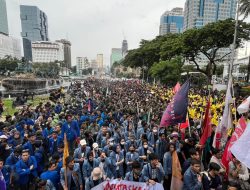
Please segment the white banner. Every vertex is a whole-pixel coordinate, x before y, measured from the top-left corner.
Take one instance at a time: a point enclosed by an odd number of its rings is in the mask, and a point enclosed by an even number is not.
[[[121,180],[109,180],[111,181],[106,181],[91,189],[92,190],[164,190],[164,189],[162,185],[163,184],[157,183],[154,185],[147,185],[146,183],[136,182]]]
[[[250,122],[248,122],[248,124],[244,132],[238,140],[232,145],[231,150],[232,154],[241,162],[246,166],[249,168],[250,168],[250,148],[249,150],[250,144]]]

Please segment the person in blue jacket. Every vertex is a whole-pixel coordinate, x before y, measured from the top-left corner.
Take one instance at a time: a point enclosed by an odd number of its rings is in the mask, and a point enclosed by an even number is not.
[[[34,182],[36,177],[38,176],[37,171],[37,163],[35,157],[31,156],[30,157],[29,150],[28,151],[27,149],[22,151],[21,158],[16,164],[16,172],[19,176],[19,178],[20,190],[29,190],[30,188],[31,185],[32,187],[35,183]]]
[[[55,107],[55,112],[56,114],[60,114],[62,110],[62,106],[60,102],[61,101],[58,101]]]
[[[52,155],[57,152],[57,151],[59,144],[62,144],[63,142],[63,141],[62,137],[58,136],[58,135],[57,131],[53,131],[52,133],[52,137],[49,138],[49,151],[50,155]]]
[[[57,162],[55,160],[51,160],[49,163],[48,168],[48,170],[44,172],[40,175],[40,178],[44,180],[51,180],[51,181],[56,189],[58,189],[58,185],[60,181],[60,176],[58,172],[56,170],[57,166]]]
[[[72,190],[83,190],[82,178],[81,174],[80,167],[79,163],[74,163],[74,161],[73,157],[69,156],[65,158],[66,166],[66,171],[67,171],[65,176],[65,168],[62,168],[60,172],[60,182],[63,188],[63,189]],[[67,183],[65,183],[65,177],[66,177],[67,177]]]
[[[36,141],[36,134],[34,133],[29,133],[28,136],[28,142],[25,143],[22,148],[25,150],[26,149],[28,149],[29,150],[29,154],[32,156],[34,156],[34,144]]]
[[[132,165],[132,171],[128,172],[125,177],[125,180],[129,181],[140,182],[144,182],[144,179],[141,172],[142,171],[140,162],[136,161],[134,161]]]
[[[99,159],[99,166],[102,170],[104,180],[108,179],[112,179],[114,176],[112,169],[112,167],[110,158],[106,156],[105,152],[102,152]]]
[[[147,182],[152,185],[154,185],[156,182],[161,183],[162,183],[164,175],[164,171],[162,166],[161,163],[160,163],[157,155],[153,153],[152,152],[149,156],[149,158],[150,162],[143,167],[142,174],[144,178],[145,182]]]
[[[5,165],[4,164],[4,160],[0,158],[0,171],[2,172],[6,185],[7,188],[10,184],[10,178],[11,172],[11,168]]]
[[[88,176],[89,178],[91,174],[93,170],[93,169],[99,166],[99,160],[95,158],[94,157],[93,152],[89,152],[91,153],[88,153],[85,160],[84,161],[82,169],[83,177],[84,180],[87,180]]]
[[[135,161],[139,161],[139,155],[136,151],[135,153],[135,147],[134,145],[130,145],[129,150],[130,151],[126,153],[126,157],[125,159],[127,166],[127,172],[130,172],[132,169],[132,163]]]
[[[19,184],[17,184],[18,180],[18,177],[15,171],[15,166],[16,164],[19,160],[22,150],[22,148],[20,147],[17,148],[15,148],[13,152],[6,160],[5,165],[6,167],[10,168],[11,172],[11,178],[10,176],[11,180],[10,178],[11,183],[10,185],[14,186]]]
[[[188,168],[183,177],[183,190],[202,190],[202,176],[200,174],[201,164],[199,160],[193,159],[191,161],[191,166]]]
[[[142,142],[142,146],[139,147],[138,151],[141,164],[145,165],[149,160],[148,159],[148,155],[152,153],[154,153],[154,152],[153,148],[148,145],[148,141],[146,140],[145,140]]]
[[[74,154],[74,160],[77,164],[78,163],[82,164],[84,160],[84,158],[88,155],[91,150],[91,149],[88,145],[87,147],[87,143],[85,139],[83,139],[80,141],[80,145],[79,147],[75,149]]]
[[[72,119],[72,115],[67,115],[66,118],[66,122],[63,123],[61,131],[61,137],[64,138],[64,133],[66,133],[66,136],[68,141],[69,147],[69,151],[71,155],[73,154],[75,146],[76,146],[76,141],[80,136],[80,130],[77,121]]]
[[[164,183],[164,187],[166,190],[170,190],[172,175],[172,155],[175,150],[176,150],[175,145],[174,143],[170,143],[169,146],[169,151],[164,154],[163,161],[163,165],[165,176]]]
[[[122,150],[121,152],[121,148],[120,145],[116,145],[115,147],[114,145],[114,151],[111,152],[110,156],[113,167],[113,171],[115,179],[116,178],[122,178],[124,175],[124,170],[123,166],[124,160],[124,155]]]
[[[38,141],[34,143],[35,150],[34,151],[34,156],[37,162],[37,171],[39,176],[42,172],[44,168],[45,163],[43,162],[45,162],[45,158],[44,149],[41,145],[42,145],[41,142],[42,141]]]

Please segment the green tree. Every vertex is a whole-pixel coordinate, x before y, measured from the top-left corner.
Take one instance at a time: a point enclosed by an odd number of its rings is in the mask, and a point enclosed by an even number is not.
[[[175,85],[180,79],[181,73],[181,69],[183,65],[182,59],[179,57],[177,58],[165,61],[161,61],[158,63],[156,63],[151,67],[150,72],[152,75],[154,77],[164,83],[166,83],[170,85]]]
[[[221,55],[220,49],[227,48],[232,44],[234,36],[234,27],[235,21],[231,19],[220,21],[213,23],[208,24],[200,29],[192,29],[188,30],[182,34],[165,42],[162,47],[162,51],[161,55],[163,60],[168,60],[177,55],[181,55],[188,61],[196,66],[197,71],[204,73],[208,78],[211,82],[212,75],[216,74],[217,66],[219,63],[225,60],[227,56],[231,54],[231,51]],[[238,37],[236,42],[238,48],[241,44],[242,40],[248,40],[250,32],[250,25],[244,22],[240,21],[238,29]],[[205,69],[200,68],[199,61],[201,55],[206,57],[208,61]]]
[[[15,58],[11,56],[8,55],[6,56],[2,59],[0,59],[0,70],[3,71],[15,71],[18,66],[18,63],[21,62],[21,61],[16,58]]]

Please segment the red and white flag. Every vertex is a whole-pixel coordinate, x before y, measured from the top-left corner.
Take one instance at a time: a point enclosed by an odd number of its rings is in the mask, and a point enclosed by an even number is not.
[[[233,127],[233,124],[231,110],[230,104],[233,103],[232,95],[231,94],[232,84],[232,80],[230,77],[228,84],[225,100],[225,107],[223,113],[222,119],[219,125],[216,129],[215,134],[213,141],[213,147],[216,148],[221,148],[225,147],[227,140],[228,134],[228,130]]]
[[[246,126],[245,130],[238,140],[232,145],[231,150],[232,154],[242,163],[249,168],[250,168],[250,154],[249,150],[250,144],[250,122],[248,122],[247,127]]]
[[[231,148],[235,142],[239,139],[245,130],[247,125],[245,118],[242,116],[239,121],[237,126],[236,126],[235,130],[232,135],[232,136],[228,142],[223,154],[222,159],[222,163],[225,167],[227,170],[228,172],[228,165],[232,157],[231,150]]]
[[[243,101],[237,109],[238,113],[240,114],[247,113],[250,109],[250,95],[248,98]]]

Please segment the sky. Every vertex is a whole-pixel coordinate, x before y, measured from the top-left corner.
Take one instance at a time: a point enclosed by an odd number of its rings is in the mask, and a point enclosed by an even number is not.
[[[90,60],[95,59],[97,54],[100,53],[104,54],[104,64],[109,66],[110,60],[111,48],[120,48],[124,37],[128,42],[129,49],[137,48],[141,39],[152,39],[159,34],[160,17],[166,10],[170,10],[175,7],[184,7],[185,0],[6,0],[7,4],[9,31],[11,36],[21,39],[21,26],[19,5],[35,5],[47,14],[48,18],[48,26],[50,40],[53,41],[64,38],[70,40],[72,44],[72,64],[75,65],[76,57],[88,57]]]

